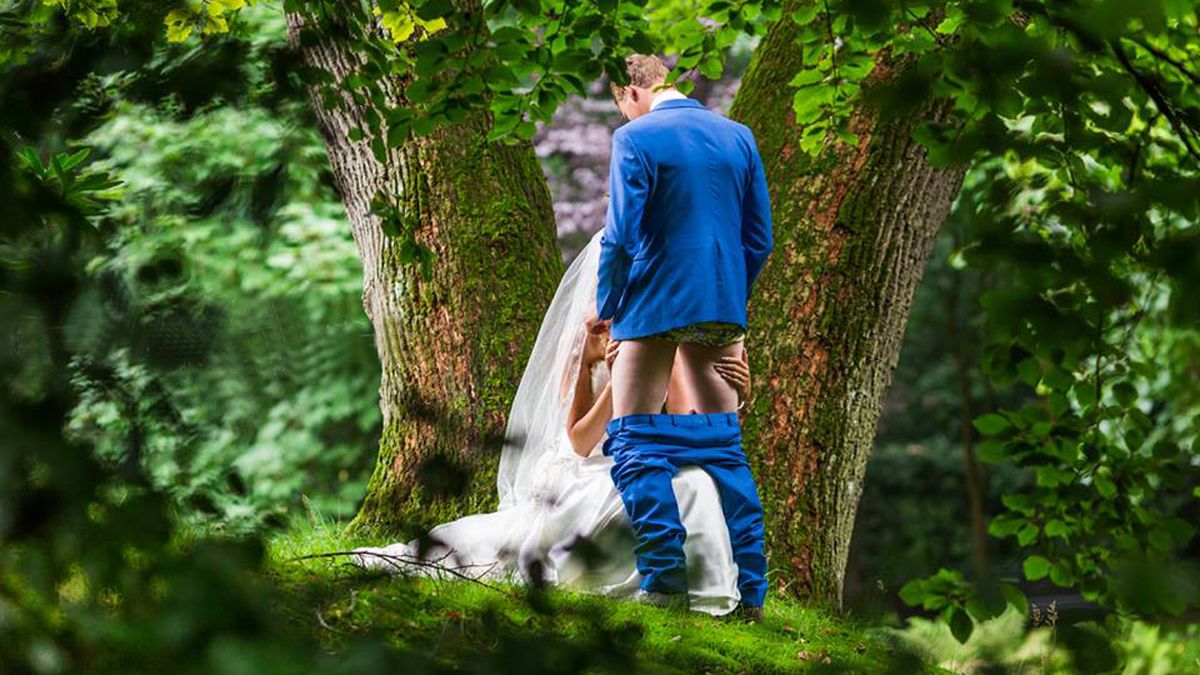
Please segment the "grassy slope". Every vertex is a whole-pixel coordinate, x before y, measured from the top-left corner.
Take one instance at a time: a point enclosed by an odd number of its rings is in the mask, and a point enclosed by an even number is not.
[[[381,543],[342,537],[335,526],[320,523],[294,528],[270,544],[271,570],[290,594],[281,612],[313,629],[331,650],[358,636],[381,634],[396,647],[414,653],[414,669],[454,669],[483,672],[651,672],[772,673],[807,669],[817,672],[931,672],[881,633],[793,602],[769,601],[765,625],[745,625],[692,612],[684,615],[584,594],[559,591],[539,593],[515,586],[485,586],[475,582],[396,578],[359,571],[337,557],[294,561],[299,556]]]

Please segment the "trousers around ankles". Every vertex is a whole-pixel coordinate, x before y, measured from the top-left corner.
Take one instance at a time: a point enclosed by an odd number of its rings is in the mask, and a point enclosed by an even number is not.
[[[613,456],[612,478],[620,494],[638,541],[635,550],[643,590],[678,594],[687,590],[687,564],[683,546],[686,536],[671,483],[675,474],[685,466],[699,466],[711,476],[717,487],[729,533],[734,561],[738,566],[738,583],[743,605],[762,606],[767,588],[762,507],[741,443],[741,429],[735,413],[704,414],[634,414],[613,419],[608,423],[604,454]],[[701,566],[705,561],[691,561]]]

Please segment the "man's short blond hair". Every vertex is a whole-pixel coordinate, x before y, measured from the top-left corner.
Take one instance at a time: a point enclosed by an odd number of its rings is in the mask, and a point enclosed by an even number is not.
[[[629,85],[647,88],[663,83],[669,73],[669,69],[662,59],[654,55],[633,54],[625,58],[627,76],[629,77]],[[624,99],[627,87],[611,82],[610,87],[614,99],[619,102]]]

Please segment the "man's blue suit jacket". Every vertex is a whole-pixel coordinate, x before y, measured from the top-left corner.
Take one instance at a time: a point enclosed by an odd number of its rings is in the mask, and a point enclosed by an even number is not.
[[[612,319],[612,339],[637,339],[699,322],[729,322],[745,328],[748,295],[773,245],[769,198],[762,162],[752,132],[745,126],[713,112],[694,99],[670,99],[615,131],[610,168],[610,195],[600,253],[597,307],[599,319]]]

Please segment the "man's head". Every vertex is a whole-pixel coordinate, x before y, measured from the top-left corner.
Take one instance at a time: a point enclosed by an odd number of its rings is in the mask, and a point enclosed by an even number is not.
[[[669,70],[664,62],[656,56],[635,54],[626,58],[626,69],[630,83],[624,87],[612,82],[610,86],[613,96],[621,112],[627,119],[632,120],[648,112],[654,94],[661,91]]]

